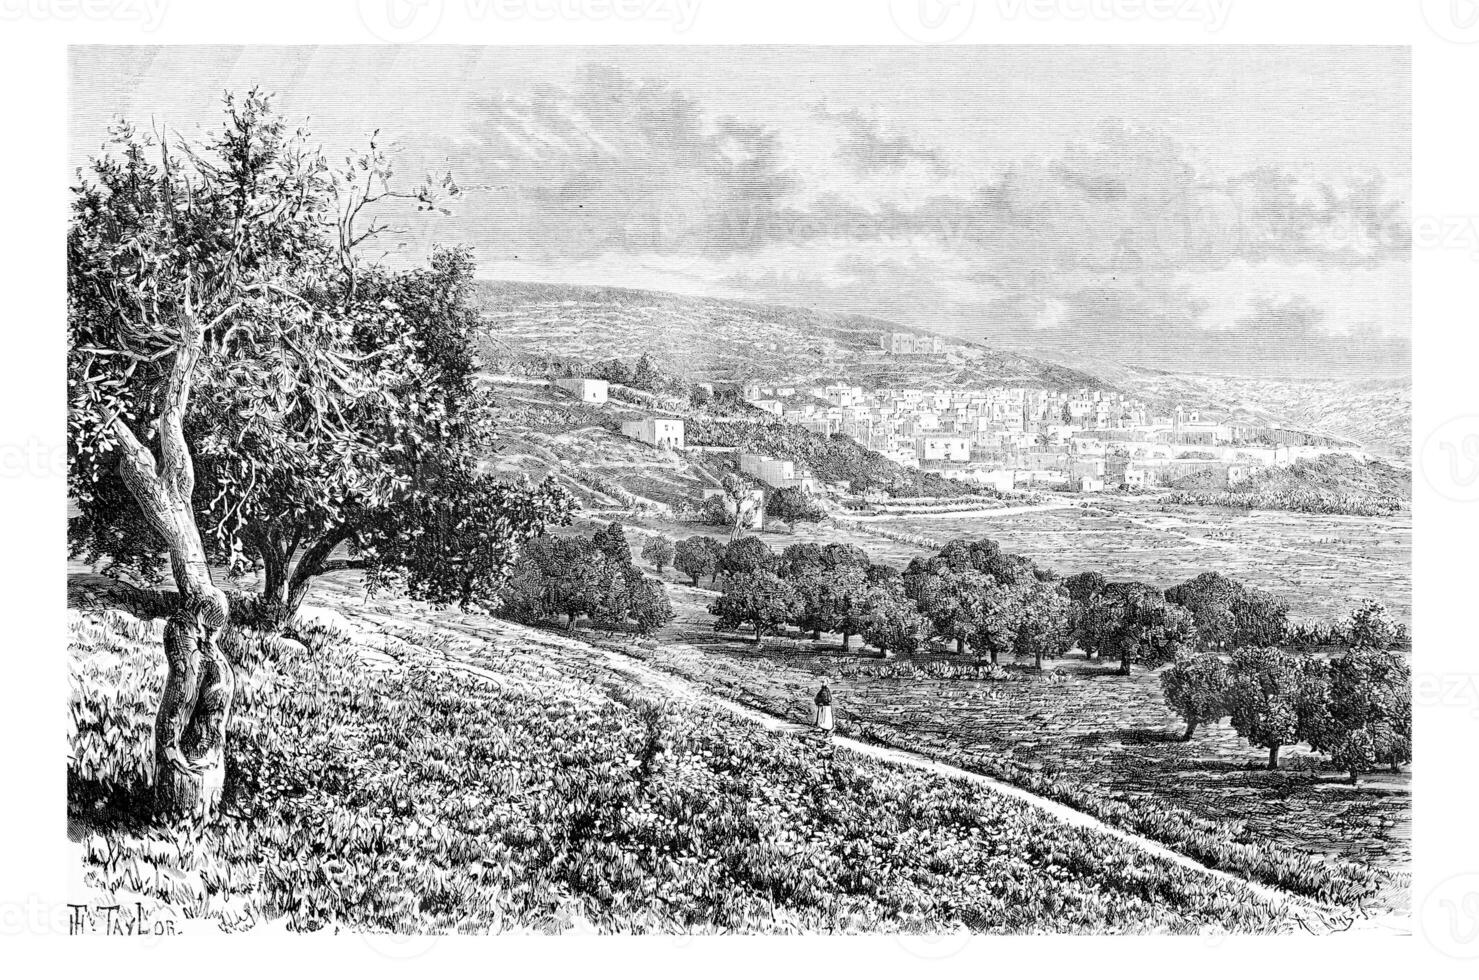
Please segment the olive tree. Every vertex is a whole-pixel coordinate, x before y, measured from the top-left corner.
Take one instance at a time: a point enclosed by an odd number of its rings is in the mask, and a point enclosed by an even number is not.
[[[1160,681],[1165,702],[1187,722],[1182,741],[1189,741],[1199,725],[1214,723],[1227,716],[1229,675],[1227,666],[1218,654],[1209,653],[1179,658],[1161,673]]]

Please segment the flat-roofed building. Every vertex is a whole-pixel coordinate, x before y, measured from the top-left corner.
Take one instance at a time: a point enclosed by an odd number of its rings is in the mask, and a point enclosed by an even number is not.
[[[679,419],[649,417],[622,422],[621,431],[623,435],[652,445],[670,449],[684,449],[684,422]]]
[[[583,402],[593,404],[602,404],[608,402],[609,390],[609,384],[606,380],[589,378],[559,378],[554,381],[555,387],[567,392]]]

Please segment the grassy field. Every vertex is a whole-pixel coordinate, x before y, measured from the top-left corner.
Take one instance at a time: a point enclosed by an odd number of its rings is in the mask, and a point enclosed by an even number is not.
[[[584,646],[481,620],[482,638],[458,630],[456,617],[420,614],[399,604],[319,592],[337,611],[302,631],[309,645],[233,633],[228,650],[242,668],[224,815],[213,827],[157,826],[139,818],[147,798],[149,731],[164,672],[160,627],[116,612],[71,612],[69,827],[93,899],[182,917],[187,928],[241,930],[274,920],[296,929],[434,932],[570,931],[677,932],[936,932],[960,928],[984,932],[1287,931],[1292,922],[1241,888],[1170,864],[1102,833],[1065,826],[1026,804],[970,784],[900,768],[774,733],[700,705],[676,705]]]

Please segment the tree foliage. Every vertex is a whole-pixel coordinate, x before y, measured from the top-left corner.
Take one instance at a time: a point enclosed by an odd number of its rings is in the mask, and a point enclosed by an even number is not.
[[[1228,715],[1228,697],[1229,673],[1225,662],[1215,652],[1181,657],[1160,673],[1160,679],[1164,700],[1188,724],[1182,740],[1189,740],[1198,726],[1217,722]]]
[[[716,617],[715,630],[734,630],[747,622],[754,631],[754,642],[759,645],[764,635],[777,632],[782,626],[799,618],[805,610],[801,597],[793,585],[771,571],[758,569],[751,571],[737,571],[727,574],[723,582],[722,594],[708,609]]]
[[[238,279],[237,293],[209,325],[192,379],[195,394],[183,419],[184,437],[193,450],[194,492],[208,558],[239,572],[260,570],[265,600],[285,618],[301,603],[312,576],[346,563],[331,556],[347,551],[369,572],[372,585],[404,584],[420,599],[468,604],[489,599],[507,575],[519,545],[568,513],[568,499],[556,486],[500,482],[478,471],[493,436],[492,417],[474,385],[473,344],[486,325],[472,301],[472,260],[464,249],[438,250],[427,267],[393,273],[363,264],[355,250],[385,228],[374,216],[399,199],[434,212],[456,184],[397,191],[390,162],[374,143],[340,170],[331,169],[302,130],[290,131],[255,92],[245,100],[228,100],[226,133],[206,146],[160,147],[161,164],[150,169],[148,142],[126,142],[121,162],[99,164],[97,180],[80,188],[72,246],[74,327],[97,335],[73,340],[75,358],[112,358],[120,347],[104,335],[137,316],[115,293],[126,269],[100,270],[101,228],[118,237],[123,211],[137,234],[152,220]],[[157,580],[164,544],[123,490],[120,473],[106,463],[111,444],[89,436],[90,426],[115,408],[126,419],[153,382],[136,367],[116,385],[74,384],[71,420],[76,517],[68,527],[72,552],[145,580]],[[171,193],[136,190],[179,183]]]
[[[603,527],[590,537],[557,537],[546,535],[532,540],[523,552],[500,595],[502,615],[521,622],[540,623],[563,616],[572,629],[580,618],[587,617],[592,626],[609,631],[633,631],[647,635],[672,621],[674,615],[663,583],[644,577],[631,560],[630,552],[616,546],[625,540],[619,525]]]
[[[703,577],[717,576],[719,560],[723,553],[724,546],[714,538],[700,535],[694,535],[680,541],[675,545],[673,562],[676,569],[690,577],[694,586],[698,586]]]
[[[1077,627],[1079,644],[1097,655],[1120,659],[1120,673],[1129,675],[1132,663],[1154,668],[1171,661],[1194,642],[1195,628],[1191,615],[1180,607],[1168,602],[1159,590],[1141,583],[1108,583],[1084,608]]]
[[[652,535],[644,542],[641,552],[641,557],[650,563],[660,573],[669,565],[673,563],[675,556],[675,547],[672,541],[662,535]]]
[[[1362,773],[1384,764],[1395,770],[1411,759],[1411,672],[1405,655],[1365,646],[1330,661],[1328,672],[1328,691],[1321,710],[1307,728],[1311,747],[1328,755],[1336,766],[1348,772],[1353,785]]]
[[[1287,629],[1288,606],[1265,591],[1247,586],[1219,573],[1207,572],[1165,591],[1166,599],[1184,608],[1191,614],[1197,630],[1198,640],[1203,647],[1218,650],[1238,647],[1276,645],[1284,640]]]
[[[1277,769],[1280,748],[1308,740],[1317,729],[1323,718],[1327,679],[1326,662],[1310,655],[1295,653],[1272,647],[1251,647],[1234,651],[1229,666],[1228,707],[1234,729],[1252,744],[1268,749],[1268,769]]]

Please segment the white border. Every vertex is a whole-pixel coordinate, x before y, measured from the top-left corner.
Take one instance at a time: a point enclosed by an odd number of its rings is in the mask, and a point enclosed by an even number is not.
[[[49,934],[38,909],[66,901],[61,711],[65,696],[63,606],[64,470],[44,451],[35,469],[0,481],[8,530],[0,575],[7,606],[0,711],[6,782],[0,817],[0,932],[7,933],[6,962],[18,976],[50,969],[102,975],[174,969],[257,973],[281,963],[295,974],[390,973],[413,969],[516,976],[552,972],[732,973],[745,976],[946,973],[1178,973],[1279,976],[1336,970],[1357,975],[1470,975],[1478,962],[1453,959],[1444,950],[1479,953],[1479,942],[1461,946],[1417,932],[1416,938],[1254,939],[987,938],[912,945],[888,939],[450,939],[381,949],[359,938],[286,937],[259,932],[236,938],[190,937],[155,943]],[[64,428],[62,247],[66,204],[66,54],[67,43],[366,43],[374,41],[352,0],[317,5],[271,0],[231,4],[170,0],[157,27],[95,14],[141,11],[131,0],[0,0],[0,101],[4,107],[6,205],[0,239],[8,339],[0,395],[0,447],[60,447]],[[1420,450],[1435,439],[1479,435],[1475,374],[1479,351],[1471,328],[1479,274],[1474,250],[1438,243],[1414,253],[1416,520],[1414,612],[1418,671],[1459,686],[1420,701],[1416,752],[1417,912],[1431,911],[1447,893],[1433,888],[1454,875],[1479,872],[1479,837],[1474,828],[1475,680],[1479,675],[1472,625],[1479,503],[1462,500],[1470,487]],[[1479,92],[1479,33],[1447,22],[1449,0],[1407,3],[1235,0],[1220,31],[1176,18],[1002,17],[1011,0],[954,0],[974,11],[960,43],[1310,43],[1411,44],[1414,69],[1414,214],[1465,221],[1479,214],[1472,93]],[[545,18],[457,20],[462,3],[446,0],[434,39],[477,44],[567,43],[781,43],[890,44],[906,42],[890,15],[890,0],[703,0],[698,18],[683,32],[666,20]],[[1057,8],[1080,12],[1089,0],[1065,0]],[[1137,9],[1102,0],[1100,11]],[[410,0],[364,0],[371,8]]]

